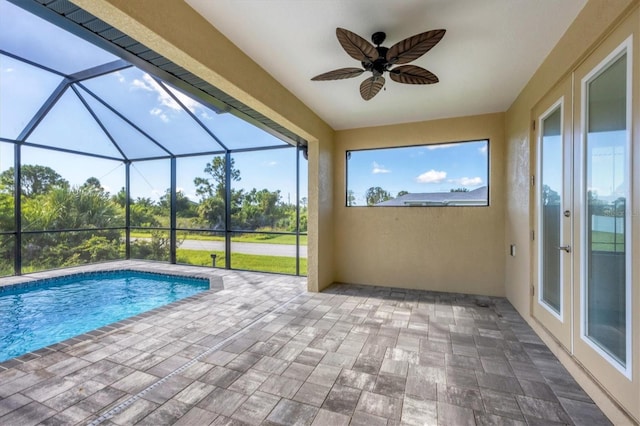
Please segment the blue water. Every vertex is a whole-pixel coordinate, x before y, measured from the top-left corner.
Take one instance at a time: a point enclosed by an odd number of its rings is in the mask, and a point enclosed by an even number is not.
[[[27,287],[18,288],[0,289],[0,362],[67,339],[74,336],[84,333],[209,289],[209,281],[205,279],[172,276],[131,271],[117,271],[86,274],[41,281]]]

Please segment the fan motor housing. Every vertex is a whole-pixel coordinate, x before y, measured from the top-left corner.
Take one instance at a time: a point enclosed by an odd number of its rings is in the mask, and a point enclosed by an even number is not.
[[[378,58],[371,62],[361,62],[363,68],[367,71],[373,72],[374,76],[381,76],[384,72],[388,71],[391,64],[389,64],[386,58],[387,50],[388,52],[389,48],[377,46],[376,49],[378,53]]]
[[[384,42],[386,38],[386,33],[384,32],[376,32],[372,35],[371,39],[374,45],[378,46]]]

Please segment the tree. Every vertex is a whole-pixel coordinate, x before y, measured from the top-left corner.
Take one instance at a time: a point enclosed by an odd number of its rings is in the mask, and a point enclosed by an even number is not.
[[[307,232],[308,228],[308,210],[306,207],[303,209],[301,209],[299,219],[300,217],[299,224],[299,232]]]
[[[93,177],[89,177],[81,187],[81,189],[88,190],[93,190],[101,192],[105,191],[104,190],[98,178]]]
[[[355,194],[353,190],[348,190],[347,193],[347,206],[355,206],[356,204],[356,199]]]
[[[131,247],[131,254],[133,258],[138,259],[169,260],[170,251],[170,238],[167,233],[161,230],[155,230],[151,230],[151,240],[145,240],[139,239],[132,242]]]
[[[400,190],[402,191],[399,191],[396,197],[396,198],[401,196],[409,194],[409,192],[405,190]]]
[[[50,167],[38,165],[22,165],[20,169],[21,173],[21,187],[22,195],[29,197],[46,193],[52,188],[57,187],[68,187],[69,183],[60,175]],[[14,188],[14,168],[11,167],[0,174],[0,186],[6,188]]]
[[[37,230],[64,229],[78,229],[116,227],[124,225],[124,218],[121,210],[118,205],[112,202],[106,194],[79,187],[61,187],[52,189],[47,193],[27,198],[23,201],[22,208],[23,225],[24,229]]]
[[[130,204],[130,218],[131,226],[150,227],[160,226],[161,224],[156,216],[156,209],[152,201],[148,198],[139,198]]]
[[[112,196],[112,201],[113,201],[119,205],[119,206],[124,208],[126,204],[127,199],[126,195],[126,191],[124,187],[122,187],[118,192],[118,193]],[[133,203],[133,200],[131,198],[129,199],[130,203]]]
[[[13,194],[0,191],[0,231],[14,230],[15,226],[14,213],[14,198]]]
[[[587,207],[589,215],[600,215],[605,216],[605,207],[606,203],[602,200],[598,198],[597,191],[589,190],[587,193]]]
[[[216,197],[208,197],[199,204],[197,209],[200,220],[211,228],[214,229],[223,229],[225,225],[225,204],[223,199]]]
[[[107,260],[119,259],[120,239],[111,240],[101,235],[93,235],[77,247],[74,259],[82,260],[83,263],[90,262],[97,262]]]
[[[193,180],[196,187],[196,194],[201,197],[201,201],[198,207],[198,214],[201,221],[213,228],[217,228],[224,225],[225,217],[225,205],[226,195],[225,191],[226,183],[226,172],[225,168],[226,164],[224,157],[214,157],[211,163],[207,163],[204,171],[209,177],[197,177]],[[244,195],[242,190],[231,189],[231,203],[230,208],[232,217],[239,211]],[[240,181],[241,179],[239,170],[235,168],[235,161],[231,157],[230,166],[230,181]]]
[[[211,163],[206,164],[204,171],[210,177],[197,177],[193,180],[196,187],[196,194],[204,199],[208,197],[217,196],[224,200],[225,196],[225,187],[226,173],[225,169],[226,163],[224,157],[214,157]],[[231,181],[240,181],[241,179],[239,170],[235,168],[235,162],[233,158],[231,158],[230,164],[231,174],[230,172]]]
[[[179,190],[176,193],[176,213],[177,217],[192,217],[197,216],[197,212],[195,208],[195,204],[189,199],[183,191]],[[171,202],[171,190],[168,188],[165,192],[160,198],[159,203],[160,208],[168,212],[170,210]]]
[[[83,185],[79,187],[53,187],[48,192],[24,198],[22,206],[22,222],[24,229],[37,230],[48,230],[108,228],[120,227],[124,225],[124,215],[121,207],[109,198],[108,194],[95,190],[95,187]],[[28,236],[23,253],[23,262],[37,269],[75,265],[88,262],[120,258],[121,240],[121,231],[117,229],[96,229],[91,231],[75,232],[50,232],[38,233]]]
[[[469,192],[469,189],[464,187],[460,187],[458,188],[453,188],[449,191],[453,193],[456,192]]]
[[[372,187],[366,190],[365,197],[368,206],[372,206],[379,203],[386,201],[392,198],[389,192],[385,190],[380,187]]]
[[[284,204],[279,207],[282,217],[278,222],[277,229],[292,232],[296,232],[296,226],[297,210],[295,204]],[[301,203],[299,210],[299,232],[307,232],[308,216],[308,208]]]
[[[612,202],[613,206],[613,212],[612,212],[615,217],[625,217],[626,211],[626,198],[624,197],[620,197],[618,198]]]
[[[266,189],[258,191],[254,187],[250,192],[246,193],[242,200],[242,207],[233,218],[235,223],[233,225],[249,229],[255,229],[263,227],[269,227],[273,228],[278,220],[284,217],[285,213],[280,208],[280,191],[278,190],[272,192]]]
[[[542,189],[542,204],[545,205],[558,205],[560,202],[560,197],[558,193],[550,188],[549,186],[545,184]]]

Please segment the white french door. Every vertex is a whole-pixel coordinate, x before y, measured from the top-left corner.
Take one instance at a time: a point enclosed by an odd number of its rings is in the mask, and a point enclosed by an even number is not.
[[[535,122],[534,193],[533,285],[532,314],[598,382],[626,409],[640,419],[639,345],[640,277],[640,169],[640,144],[633,141],[640,129],[638,114],[640,97],[633,77],[638,75],[638,66],[634,63],[637,50],[634,34],[640,22],[638,11],[624,23],[562,82],[555,87],[533,110]]]

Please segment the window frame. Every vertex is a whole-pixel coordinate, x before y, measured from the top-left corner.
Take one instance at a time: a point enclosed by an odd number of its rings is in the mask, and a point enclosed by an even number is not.
[[[438,208],[447,207],[491,207],[491,138],[484,138],[427,143],[412,145],[405,145],[350,149],[345,150],[345,178],[344,207],[351,208],[368,208],[372,207],[379,208],[425,208],[434,207]],[[429,147],[444,145],[452,145],[468,143],[473,143],[476,142],[486,142],[486,184],[478,188],[486,187],[486,204],[452,204],[426,201],[421,203],[398,205],[349,205],[349,163],[352,153],[357,152],[398,149],[414,148],[418,149],[423,148],[429,149]]]

